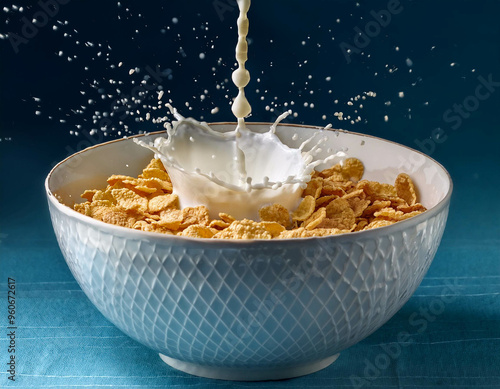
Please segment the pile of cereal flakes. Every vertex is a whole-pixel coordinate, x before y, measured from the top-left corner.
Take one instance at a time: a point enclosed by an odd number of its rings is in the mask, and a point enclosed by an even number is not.
[[[174,193],[171,181],[160,159],[153,159],[137,178],[115,174],[107,179],[108,185],[105,190],[87,190],[80,196],[88,202],[74,205],[74,209],[83,214],[110,224],[146,231],[197,238],[234,239],[280,239],[325,236],[371,229],[393,224],[424,212],[426,208],[417,201],[417,193],[411,178],[405,173],[399,174],[394,185],[365,180],[361,180],[364,172],[364,167],[361,161],[354,158],[345,160],[343,167],[339,164],[319,172],[314,172],[311,179],[302,195],[303,199],[297,209],[292,212],[277,203],[263,208],[259,210],[260,222],[245,219],[236,221],[230,214],[220,213],[219,219],[211,220],[208,209],[204,206],[180,208],[178,196]]]

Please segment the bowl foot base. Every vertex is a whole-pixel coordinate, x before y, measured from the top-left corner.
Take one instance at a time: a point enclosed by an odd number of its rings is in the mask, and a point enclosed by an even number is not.
[[[265,368],[227,368],[221,367],[205,366],[193,363],[182,361],[160,354],[160,358],[167,364],[176,369],[192,375],[208,378],[225,380],[242,381],[252,381],[275,380],[285,379],[297,377],[313,373],[325,368],[334,362],[338,358],[339,354],[320,360],[304,364],[287,367]]]

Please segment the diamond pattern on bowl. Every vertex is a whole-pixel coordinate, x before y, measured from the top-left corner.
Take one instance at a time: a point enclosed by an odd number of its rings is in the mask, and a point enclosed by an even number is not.
[[[49,201],[53,224],[60,247],[72,272],[82,289],[103,315],[129,336],[169,357],[206,366],[243,367],[268,367],[290,366],[331,356],[366,337],[386,322],[409,298],[421,282],[439,245],[447,217],[447,208],[418,223],[406,223],[398,228],[383,228],[375,234],[367,235],[358,234],[355,239],[307,239],[279,245],[273,241],[227,249],[215,244],[196,243],[161,236],[145,238],[131,231],[92,224],[69,217]]]

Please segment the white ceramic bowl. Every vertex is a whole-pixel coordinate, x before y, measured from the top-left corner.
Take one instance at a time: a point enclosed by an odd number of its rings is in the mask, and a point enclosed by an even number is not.
[[[202,240],[144,232],[106,224],[78,213],[68,207],[81,200],[79,196],[85,189],[103,187],[110,174],[138,175],[153,156],[151,152],[137,145],[130,139],[114,141],[91,147],[64,160],[51,171],[46,180],[46,189],[53,226],[62,252],[74,276],[86,294],[103,315],[132,338],[157,351],[166,363],[185,372],[206,377],[236,380],[257,380],[290,378],[314,372],[327,366],[337,358],[339,352],[368,336],[393,316],[409,298],[421,282],[436,252],[445,227],[452,188],[451,178],[443,167],[425,155],[389,141],[354,133],[327,131],[328,144],[335,148],[348,146],[350,156],[360,158],[366,166],[365,178],[392,183],[400,171],[409,173],[420,190],[420,200],[429,210],[413,218],[383,228],[328,237],[280,240],[229,241],[225,240]],[[276,132],[285,144],[295,147],[319,129],[313,127],[280,125]],[[233,130],[234,124],[214,124],[213,128],[220,131]],[[249,124],[253,131],[267,131],[270,124]],[[150,140],[159,135],[152,134],[144,139]]]

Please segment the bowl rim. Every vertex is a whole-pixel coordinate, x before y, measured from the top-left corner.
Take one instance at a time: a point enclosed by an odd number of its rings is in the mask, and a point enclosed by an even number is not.
[[[232,239],[204,239],[137,230],[129,228],[106,223],[82,214],[70,207],[59,202],[49,186],[49,182],[56,169],[65,162],[92,149],[127,140],[146,136],[166,134],[166,131],[154,131],[116,139],[90,146],[67,157],[55,165],[48,174],[44,183],[46,194],[49,202],[68,217],[75,218],[85,224],[106,230],[114,235],[126,235],[131,234],[146,238],[155,238],[166,242],[198,244],[202,246],[223,244],[228,247],[248,246],[265,244],[273,245],[282,242],[291,243],[309,242],[319,240],[334,240],[340,242],[364,237],[368,238],[385,233],[389,234],[417,224],[436,215],[448,206],[453,192],[453,182],[449,173],[443,165],[428,155],[420,151],[393,141],[371,135],[339,129],[330,128],[326,131],[336,131],[352,135],[366,137],[393,144],[417,153],[430,160],[443,170],[448,180],[449,188],[444,197],[434,206],[423,213],[390,225],[368,230],[346,233],[335,235],[277,239],[250,239],[246,240]],[[297,127],[324,130],[325,127],[320,126],[286,123],[280,123],[277,127]],[[237,122],[211,122],[208,126],[237,125]],[[264,122],[248,122],[248,126],[259,125],[272,125],[272,123]]]

